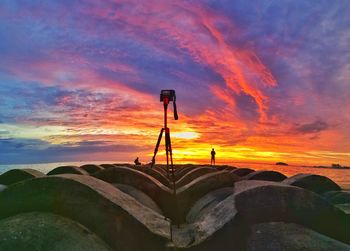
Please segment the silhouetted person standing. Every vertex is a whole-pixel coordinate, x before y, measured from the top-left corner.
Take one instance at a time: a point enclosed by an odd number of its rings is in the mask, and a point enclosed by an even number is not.
[[[214,148],[212,148],[211,155],[211,165],[215,165],[215,156],[216,152],[215,152]]]

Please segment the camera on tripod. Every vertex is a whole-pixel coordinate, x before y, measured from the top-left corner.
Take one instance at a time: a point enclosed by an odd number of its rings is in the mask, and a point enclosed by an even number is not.
[[[162,102],[164,103],[165,111],[166,109],[168,104],[171,100],[173,102],[174,118],[176,120],[178,120],[178,117],[176,103],[176,97],[175,90],[161,90],[160,97],[160,102]]]
[[[169,103],[170,101],[174,101],[174,98],[176,102],[176,97],[175,90],[161,90],[160,97],[160,101],[163,102],[165,98],[168,98]]]

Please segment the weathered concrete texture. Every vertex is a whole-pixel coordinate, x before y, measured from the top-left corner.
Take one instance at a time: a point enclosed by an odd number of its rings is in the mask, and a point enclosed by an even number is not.
[[[116,166],[118,165],[108,164],[101,164],[99,165],[105,169],[111,168]]]
[[[196,251],[207,251],[218,250],[222,251],[241,250],[245,250],[244,247],[246,243],[246,238],[248,231],[248,226],[241,223],[243,223],[239,218],[235,209],[234,196],[232,195],[226,198],[208,211],[205,215],[192,224],[186,226],[188,227],[180,230],[175,229],[175,237],[174,241],[178,247],[180,247],[185,250]]]
[[[237,169],[237,168],[233,166],[221,165],[218,166],[217,164],[216,166],[212,166],[214,167],[218,170],[224,171],[222,170],[230,171],[236,169]]]
[[[92,174],[96,172],[104,169],[104,168],[98,165],[92,164],[86,164],[79,167],[83,169],[86,171],[90,174]]]
[[[0,192],[1,192],[7,188],[7,186],[0,184]]]
[[[281,181],[287,178],[287,177],[279,172],[275,171],[269,171],[261,170],[263,171],[258,171],[252,172],[248,174],[243,177],[244,180],[257,180],[274,181]]]
[[[323,194],[324,199],[325,198],[330,202],[333,204],[341,204],[350,203],[350,192],[348,191],[330,191]]]
[[[151,176],[156,179],[164,185],[168,187],[170,187],[170,182],[166,176],[156,169],[146,168],[145,168],[141,170],[141,171]]]
[[[156,203],[146,194],[143,192],[131,186],[122,184],[113,184],[115,187],[134,198],[139,202],[145,206],[152,209],[158,213],[160,214],[164,214],[163,213]]]
[[[175,177],[176,181],[180,179],[189,172],[191,172],[193,170],[199,169],[199,167],[197,166],[190,166],[186,167],[178,168],[175,172]]]
[[[339,209],[343,211],[344,213],[348,215],[349,218],[350,216],[350,203],[346,203],[342,204],[336,204],[335,206]]]
[[[84,175],[65,174],[38,178],[16,183],[0,193],[0,205],[8,205],[5,207],[0,207],[0,219],[15,215],[24,212],[42,211],[54,213],[71,219],[80,223],[95,233],[111,247],[115,250],[126,250],[130,251],[143,250],[164,250],[164,247],[169,238],[169,223],[165,221],[163,216],[143,205],[130,196],[107,183],[90,176]],[[137,235],[137,241],[134,240]]]
[[[233,194],[233,188],[231,187],[225,187],[227,188],[223,188],[215,190],[207,194],[195,202],[195,203],[191,208],[186,217],[186,222],[191,223],[193,223],[200,220],[220,202],[225,199],[229,196]]]
[[[197,168],[193,169],[188,172],[183,176],[176,182],[176,187],[178,188],[182,186],[187,184],[193,180],[203,175],[210,173],[217,172],[217,170],[213,168],[208,167],[204,167],[202,168]]]
[[[328,251],[332,250],[343,251],[350,251],[350,246],[346,244],[330,238],[297,224],[292,223],[274,222],[266,223],[257,224],[252,227],[251,234],[248,240],[248,246],[247,251],[282,251]]]
[[[174,201],[172,195],[172,191],[167,187],[154,178],[140,171],[139,171],[126,167],[117,166],[110,168],[97,172],[93,176],[97,178],[113,184],[117,183],[131,186],[145,193],[154,200],[164,213],[166,217],[172,218],[175,213],[176,215],[176,209],[174,205]]]
[[[350,233],[350,221],[346,214],[329,203],[320,196],[308,190],[275,182],[265,181],[254,181],[244,181],[236,182],[234,186],[236,207],[239,213],[247,222],[252,224],[260,222],[279,221],[298,223],[330,237],[334,238],[343,242],[350,243],[350,239],[348,233]]]
[[[28,169],[13,169],[6,172],[0,175],[0,184],[7,185],[7,186],[21,181],[38,177],[42,177],[46,175],[44,174],[39,171],[32,169],[26,168]]]
[[[178,215],[180,220],[184,221],[187,213],[192,206],[195,202],[206,194],[214,190],[226,187],[232,187],[237,180],[229,172],[223,171],[217,171],[217,172],[204,175],[196,179],[184,186],[183,186],[177,190]]]
[[[55,168],[46,174],[49,175],[67,174],[74,174],[85,175],[89,175],[89,173],[83,169],[79,167],[75,166],[60,166]]]
[[[242,177],[250,173],[254,172],[254,170],[249,168],[238,168],[236,169],[231,171],[231,173],[232,173],[238,176]]]
[[[322,194],[329,191],[337,191],[341,189],[337,184],[327,177],[313,174],[298,174],[284,180],[283,183],[289,185],[291,185],[303,188],[315,192],[319,194]]]
[[[50,213],[36,212],[19,214],[0,221],[0,251],[17,251],[21,250],[32,251],[96,251],[113,251],[110,247],[96,235],[85,227],[78,223],[69,219]]]

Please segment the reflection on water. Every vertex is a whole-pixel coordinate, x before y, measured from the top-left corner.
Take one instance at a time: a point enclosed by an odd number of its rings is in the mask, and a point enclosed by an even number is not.
[[[257,170],[273,170],[278,171],[284,174],[289,177],[296,174],[301,173],[307,173],[323,175],[328,177],[334,181],[344,189],[350,189],[350,169],[335,169],[317,168],[297,166],[280,166],[272,164],[240,163],[232,163],[233,166],[240,167],[248,167]],[[20,168],[30,168],[38,170],[44,173],[46,173],[56,167],[64,165],[72,165],[79,166],[88,163],[84,162],[67,162],[63,163],[53,163],[37,164],[15,165],[0,165],[0,174],[11,169]],[[117,163],[115,162],[107,161],[103,162],[99,161],[93,162],[88,162],[92,164],[113,163]]]

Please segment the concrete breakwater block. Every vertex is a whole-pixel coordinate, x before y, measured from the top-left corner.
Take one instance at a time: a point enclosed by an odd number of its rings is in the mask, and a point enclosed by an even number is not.
[[[249,224],[253,224],[261,222],[277,221],[292,222],[305,226],[330,237],[346,243],[350,243],[350,239],[348,233],[350,233],[350,220],[345,213],[340,210],[329,203],[320,196],[308,190],[275,182],[265,181],[251,181],[240,181],[235,183],[234,191],[236,208],[241,217]]]
[[[187,227],[181,231],[177,231],[175,237],[174,241],[178,247],[182,248],[178,250],[201,251],[207,251],[218,250],[222,251],[241,250],[245,250],[246,238],[248,235],[249,226],[241,221],[236,209],[235,208],[234,195],[230,195],[210,209],[201,217],[198,218],[194,223],[187,225]]]
[[[162,173],[156,169],[152,168],[145,168],[142,170],[141,171],[151,176],[156,179],[164,185],[168,187],[172,186],[171,185],[169,179]]]
[[[323,194],[323,197],[333,204],[343,204],[350,203],[350,191],[330,191]]]
[[[199,168],[193,169],[188,172],[183,176],[176,182],[176,187],[178,188],[182,186],[187,184],[193,180],[203,175],[210,173],[217,172],[217,170],[213,168],[209,167],[201,167],[203,168]]]
[[[263,171],[258,171],[252,172],[244,176],[242,179],[247,180],[257,180],[274,181],[281,181],[287,178],[286,176],[279,172],[275,171],[269,171],[261,170]]]
[[[66,174],[74,174],[85,175],[89,175],[89,173],[83,169],[79,167],[75,166],[61,166],[54,168],[54,169],[47,173],[47,175],[51,175]]]
[[[125,193],[126,193],[137,200],[139,202],[145,206],[146,206],[152,209],[158,213],[162,215],[163,215],[163,213],[162,211],[159,207],[148,195],[141,191],[131,186],[122,184],[114,184],[112,185]]]
[[[113,250],[164,250],[164,246],[169,239],[169,224],[162,215],[143,205],[127,194],[121,191],[110,184],[87,175],[64,174],[60,175],[50,176],[27,180],[13,185],[9,187],[4,191],[0,193],[0,205],[8,205],[5,207],[0,207],[0,219],[26,212],[42,211],[49,212],[68,218],[81,224],[93,232],[106,242]],[[137,235],[137,241],[134,240]]]
[[[219,203],[225,199],[229,196],[233,194],[233,188],[231,187],[224,187],[226,188],[221,188],[213,191],[205,195],[195,202],[195,203],[191,208],[186,217],[186,222],[189,223],[193,223],[200,220],[201,219],[211,210]]]
[[[254,170],[249,168],[238,168],[236,169],[235,169],[229,172],[231,172],[231,173],[236,175],[242,177],[250,173],[254,172]]]
[[[251,233],[248,239],[247,251],[282,251],[323,251],[338,250],[341,251],[350,250],[350,246],[346,244],[333,239],[297,224],[292,223],[274,222],[268,223],[261,223],[252,226]]]
[[[99,165],[105,169],[112,168],[116,166],[117,166],[119,165],[109,164],[101,164]]]
[[[298,174],[284,180],[283,183],[289,185],[291,185],[307,189],[316,193],[321,194],[322,194],[329,191],[337,191],[342,189],[337,185],[337,184],[327,177],[313,174]]]
[[[1,192],[7,188],[7,186],[0,184],[0,192]]]
[[[68,250],[73,251],[80,251],[84,250],[89,251],[93,251],[97,250],[102,251],[113,251],[103,240],[101,240],[98,236],[82,225],[76,222],[64,217],[50,213],[36,212],[31,212],[16,215],[2,220],[0,222],[0,251],[15,251],[19,250],[34,251],[49,251],[53,250],[58,251],[64,251]]]
[[[202,176],[197,178],[191,182],[184,186],[183,186],[177,190],[178,216],[181,221],[185,221],[186,214],[187,214],[191,207],[195,202],[206,194],[214,190],[226,187],[233,187],[234,183],[238,180],[237,176],[232,176],[229,172],[223,171],[218,171],[218,172],[206,174]]]
[[[7,185],[7,186],[21,181],[34,178],[46,176],[42,172],[32,169],[26,168],[28,169],[13,169],[6,172],[0,175],[0,184]]]
[[[86,164],[79,167],[86,171],[90,174],[92,174],[96,172],[104,169],[104,168],[98,165],[92,164]]]
[[[143,192],[149,196],[161,209],[167,217],[172,218],[176,211],[174,205],[174,201],[172,191],[157,180],[151,176],[139,171],[126,167],[116,166],[111,168],[105,169],[94,174],[93,176],[106,182],[114,184],[122,184],[131,186]]]

